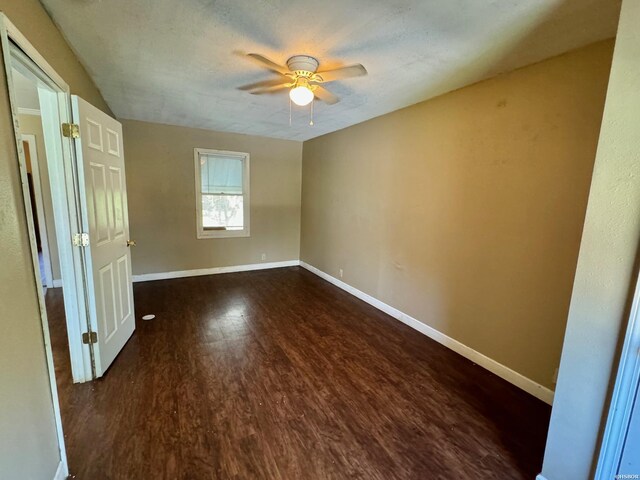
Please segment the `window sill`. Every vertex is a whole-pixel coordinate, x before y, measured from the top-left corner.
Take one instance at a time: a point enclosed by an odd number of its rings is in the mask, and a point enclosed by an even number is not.
[[[235,238],[250,237],[250,233],[248,229],[243,230],[202,230],[197,232],[197,239],[205,239],[228,238]]]

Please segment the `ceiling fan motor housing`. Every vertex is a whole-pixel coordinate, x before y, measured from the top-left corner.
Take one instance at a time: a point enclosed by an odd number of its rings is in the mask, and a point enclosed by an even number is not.
[[[291,71],[295,73],[299,76],[310,76],[315,73],[319,65],[318,60],[312,57],[305,55],[297,55],[293,56],[287,60],[287,66]]]
[[[322,84],[338,80],[366,75],[368,71],[360,64],[356,64],[318,72],[319,62],[316,58],[306,55],[296,55],[288,58],[286,68],[257,53],[247,53],[251,60],[272,71],[284,77],[255,83],[239,88],[243,90],[252,90],[251,94],[260,94],[273,93],[288,89],[291,100],[298,105],[303,106],[312,102],[314,97],[330,105],[337,103],[339,98],[326,89]]]

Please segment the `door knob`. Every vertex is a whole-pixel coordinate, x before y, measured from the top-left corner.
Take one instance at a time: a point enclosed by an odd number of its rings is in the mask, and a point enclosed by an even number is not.
[[[136,245],[136,244],[135,240],[127,240],[127,247],[133,247],[131,246],[135,247]]]

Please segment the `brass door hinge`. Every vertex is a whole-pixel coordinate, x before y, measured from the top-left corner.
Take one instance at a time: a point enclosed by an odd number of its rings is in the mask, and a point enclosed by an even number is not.
[[[83,247],[87,247],[90,243],[89,238],[89,234],[87,233],[77,233],[73,235],[72,242],[74,246]]]
[[[79,125],[76,124],[64,123],[62,125],[62,132],[64,137],[76,139],[76,138],[80,138],[80,132]]]
[[[94,344],[98,342],[97,337],[97,333],[95,332],[84,332],[86,333],[82,333],[82,340],[83,344]]]

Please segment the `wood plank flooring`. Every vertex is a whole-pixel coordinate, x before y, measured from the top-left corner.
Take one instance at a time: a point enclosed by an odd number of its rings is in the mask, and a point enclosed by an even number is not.
[[[548,406],[440,345],[302,269],[290,268],[134,284],[137,329],[104,378],[87,384],[71,385],[61,289],[49,289],[47,301],[65,435],[71,472],[78,479],[458,479],[533,479],[540,470],[550,411]],[[146,313],[156,314],[155,321],[139,320]]]

